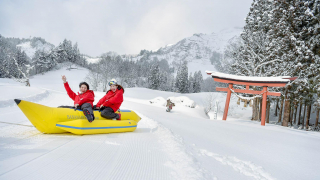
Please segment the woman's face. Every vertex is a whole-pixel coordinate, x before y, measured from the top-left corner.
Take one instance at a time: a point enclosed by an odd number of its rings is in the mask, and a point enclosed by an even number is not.
[[[118,86],[116,85],[111,85],[110,88],[111,91],[115,92]]]
[[[81,84],[80,91],[82,93],[83,93],[87,91],[87,86],[83,84],[82,86]]]

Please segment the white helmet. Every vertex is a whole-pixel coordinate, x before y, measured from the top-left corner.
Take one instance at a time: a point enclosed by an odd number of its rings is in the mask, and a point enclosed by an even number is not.
[[[113,80],[109,81],[108,85],[110,86],[113,85],[118,85],[116,80],[115,79],[111,79]]]

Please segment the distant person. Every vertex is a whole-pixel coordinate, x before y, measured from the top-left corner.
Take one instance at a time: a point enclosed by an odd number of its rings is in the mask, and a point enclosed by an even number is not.
[[[85,82],[81,82],[79,85],[79,90],[78,94],[74,93],[69,86],[68,82],[66,80],[66,76],[64,75],[63,74],[62,79],[64,83],[64,86],[70,98],[74,101],[74,105],[75,109],[77,108],[81,108],[88,121],[91,122],[94,120],[93,108],[94,96],[94,92],[91,90],[89,90],[89,85]]]
[[[123,101],[123,97],[124,89],[121,85],[117,84],[117,80],[113,79],[107,84],[110,86],[110,89],[103,98],[100,99],[96,106],[96,108],[100,109],[101,115],[103,117],[109,119],[117,120],[121,120],[121,114],[115,113],[119,108],[121,105]]]
[[[171,111],[173,106],[175,106],[175,104],[169,99],[167,99],[167,102],[166,107],[167,107],[166,111],[169,112]]]

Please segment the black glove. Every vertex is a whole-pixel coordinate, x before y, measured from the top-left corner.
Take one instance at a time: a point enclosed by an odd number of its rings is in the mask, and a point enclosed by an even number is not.
[[[103,106],[103,107],[99,109],[99,112],[103,111],[106,107]]]

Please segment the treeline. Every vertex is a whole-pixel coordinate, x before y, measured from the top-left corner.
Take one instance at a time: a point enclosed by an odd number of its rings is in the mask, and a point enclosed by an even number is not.
[[[16,45],[22,43],[25,39],[21,40],[14,38],[4,38],[4,37],[0,35],[0,65],[1,63],[0,70],[0,78],[8,77],[9,78],[13,77],[16,78],[20,78],[24,75],[19,71],[27,72],[29,67],[25,65],[28,64],[30,60],[26,54],[25,52],[21,51],[21,49],[16,47]]]
[[[299,125],[303,128],[310,129],[310,123],[311,113],[315,111],[316,115],[314,122],[314,128],[318,129],[318,124],[320,105],[320,13],[320,1],[316,0],[272,0],[268,1],[262,0],[254,0],[252,4],[246,20],[246,24],[240,38],[229,45],[225,53],[226,60],[231,61],[230,73],[247,76],[283,76],[298,77],[298,79],[289,84],[284,88],[270,88],[271,91],[278,91],[282,93],[281,98],[268,97],[268,103],[275,103],[276,110],[276,114],[279,118],[278,122],[284,126]],[[258,97],[253,104],[253,120],[258,120],[260,107],[261,101]],[[252,87],[257,90],[262,87]]]
[[[26,85],[30,86],[29,80],[29,76],[49,71],[53,69],[57,64],[57,63],[68,62],[74,63],[83,66],[87,66],[87,63],[85,59],[80,53],[77,44],[72,45],[72,42],[65,39],[59,46],[55,47],[41,38],[24,39],[14,38],[6,38],[0,35],[0,78],[12,78],[18,81],[26,83]],[[17,45],[21,44],[26,42],[30,42],[30,46],[33,48],[40,46],[32,58],[28,57],[26,53]],[[44,44],[48,48],[41,48]]]
[[[35,74],[46,72],[51,70],[58,64],[56,63],[69,62],[74,63],[84,67],[88,66],[86,60],[80,52],[77,44],[76,42],[73,46],[71,41],[65,39],[65,40],[56,47],[52,49],[49,51],[40,50],[36,51],[34,56],[32,59],[32,64],[34,68]]]
[[[124,60],[121,56],[113,54],[104,54],[98,63],[88,65],[89,70],[90,68],[90,73],[87,77],[87,79],[90,83],[93,90],[99,90],[106,91],[108,87],[108,81],[113,78],[117,78],[119,83],[125,87],[144,87],[156,90],[168,91],[184,93],[195,93],[201,91],[201,86],[203,83],[202,75],[200,71],[193,74],[192,73],[188,74],[187,62],[185,62],[180,66],[177,72],[177,76],[175,78],[174,75],[175,69],[169,65],[167,60],[163,59],[159,61],[156,57],[152,60],[147,60],[147,58],[141,58],[140,60],[134,61]]]

